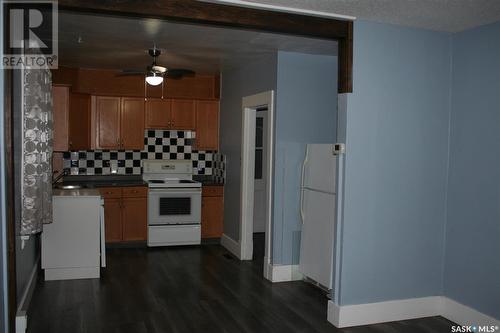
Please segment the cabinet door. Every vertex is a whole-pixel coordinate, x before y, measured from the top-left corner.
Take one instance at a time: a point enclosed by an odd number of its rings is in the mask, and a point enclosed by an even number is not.
[[[223,230],[223,214],[224,210],[223,203],[223,197],[202,197],[201,236],[203,238],[217,238],[222,236]]]
[[[195,126],[195,106],[193,100],[171,100],[171,128],[178,130],[194,130]]]
[[[96,127],[97,134],[96,139],[96,145],[98,149],[119,149],[120,143],[120,104],[121,100],[120,97],[109,97],[97,96],[95,101]]]
[[[112,198],[110,199],[105,199],[104,203],[105,227],[105,236],[106,242],[118,242],[122,241],[122,217],[121,198]]]
[[[121,103],[121,149],[131,149],[142,150],[144,147],[144,98],[127,98],[123,97]]]
[[[123,198],[123,241],[132,241],[147,240],[147,197],[130,197],[128,198]]]
[[[69,135],[69,99],[70,97],[69,86],[52,86],[53,108],[53,151],[68,151]]]
[[[195,147],[199,150],[218,150],[219,134],[219,102],[215,101],[196,101],[196,132]]]
[[[165,129],[169,128],[171,115],[171,101],[168,99],[148,99],[146,102],[146,128],[159,129]]]
[[[91,96],[86,94],[76,94],[72,93],[70,96],[69,121],[69,150],[89,150],[93,148],[92,139],[93,141],[91,126]]]

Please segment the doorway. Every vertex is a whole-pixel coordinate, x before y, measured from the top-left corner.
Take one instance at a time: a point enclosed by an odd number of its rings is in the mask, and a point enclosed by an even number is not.
[[[242,121],[242,135],[241,192],[240,198],[241,206],[240,231],[240,260],[252,260],[254,252],[254,233],[259,233],[256,238],[264,238],[264,276],[267,276],[267,268],[271,263],[271,247],[272,239],[271,235],[272,189],[274,132],[274,91],[269,91],[243,98],[242,109],[243,114]],[[262,251],[255,252],[260,255]]]

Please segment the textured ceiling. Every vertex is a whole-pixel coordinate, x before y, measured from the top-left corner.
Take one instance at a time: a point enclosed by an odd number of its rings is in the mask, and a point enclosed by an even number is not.
[[[285,6],[354,16],[360,19],[396,24],[441,31],[455,32],[490,23],[500,21],[500,0],[246,0],[251,2]]]
[[[155,44],[164,51],[158,60],[159,64],[172,68],[188,68],[204,74],[218,73],[223,69],[232,68],[270,55],[280,50],[316,54],[337,55],[337,43],[332,41],[240,30],[193,25],[171,23],[154,19],[138,19],[108,16],[88,15],[60,12],[59,19],[59,64],[63,66],[90,68],[123,69],[143,69],[153,61],[146,51]]]

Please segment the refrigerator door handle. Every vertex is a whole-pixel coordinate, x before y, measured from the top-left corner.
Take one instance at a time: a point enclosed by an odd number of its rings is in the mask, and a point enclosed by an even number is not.
[[[300,190],[301,188],[300,199],[300,212],[302,223],[304,223],[305,215],[303,206],[304,200],[304,188],[305,170],[308,159],[308,150],[306,146],[306,152],[304,160],[302,165],[301,180],[301,185]]]

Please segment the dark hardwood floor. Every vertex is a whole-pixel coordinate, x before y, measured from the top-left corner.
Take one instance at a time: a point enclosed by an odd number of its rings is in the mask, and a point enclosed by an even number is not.
[[[28,333],[126,332],[271,332],[332,332],[373,333],[413,332],[417,333],[450,332],[452,323],[441,317],[426,318],[338,330],[326,321],[326,296],[322,291],[302,281],[273,284],[262,278],[263,248],[263,239],[258,235],[255,246],[256,260],[249,262],[240,262],[219,245],[204,245],[197,247],[141,248],[109,248],[107,255],[107,268],[103,270],[101,280],[77,280],[44,282],[41,276],[35,291],[28,316]]]

